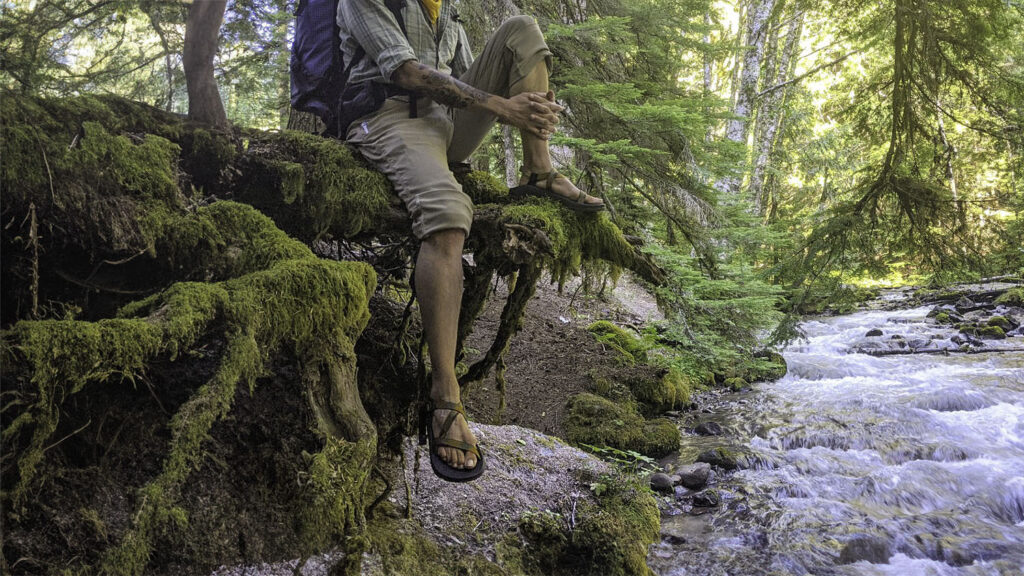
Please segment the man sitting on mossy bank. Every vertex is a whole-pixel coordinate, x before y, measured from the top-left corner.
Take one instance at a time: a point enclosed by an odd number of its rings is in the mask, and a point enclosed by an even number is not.
[[[462,250],[472,222],[472,203],[448,167],[466,160],[497,121],[520,128],[523,145],[522,181],[513,192],[546,196],[579,211],[598,211],[605,207],[600,199],[587,195],[553,169],[547,142],[558,122],[559,106],[548,86],[552,56],[534,19],[522,16],[509,19],[490,37],[479,58],[473,61],[467,38],[449,0],[408,0],[402,10],[404,31],[383,0],[344,0],[339,3],[338,16],[345,62],[352,61],[360,46],[366,55],[350,71],[349,86],[364,86],[385,98],[379,109],[350,123],[346,139],[388,176],[413,218],[413,232],[423,242],[416,262],[415,285],[432,363],[432,413],[427,427],[431,438],[431,461],[436,473],[447,480],[462,481],[478,477],[484,465],[460,403],[460,393],[454,366],[462,283]]]

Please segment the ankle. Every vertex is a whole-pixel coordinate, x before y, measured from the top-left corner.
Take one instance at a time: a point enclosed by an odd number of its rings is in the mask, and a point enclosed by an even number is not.
[[[430,392],[430,398],[434,401],[438,401],[459,402],[461,397],[460,388],[457,382],[435,382],[432,385]]]

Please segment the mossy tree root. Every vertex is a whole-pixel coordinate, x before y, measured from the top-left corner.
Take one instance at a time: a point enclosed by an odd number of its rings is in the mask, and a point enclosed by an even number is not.
[[[185,512],[175,504],[182,483],[203,458],[202,444],[214,423],[229,413],[238,383],[245,381],[252,388],[271,357],[284,351],[296,356],[305,367],[303,383],[326,446],[310,460],[308,487],[311,504],[305,514],[310,546],[322,546],[339,533],[360,526],[366,480],[376,449],[376,432],[359,399],[356,382],[354,343],[369,320],[368,302],[377,282],[374,272],[364,263],[322,261],[297,242],[286,249],[271,240],[272,223],[249,206],[224,202],[216,206],[224,221],[243,220],[262,232],[248,231],[255,241],[234,249],[221,271],[262,266],[268,268],[214,283],[180,282],[151,297],[124,307],[117,318],[98,321],[22,321],[4,334],[5,346],[36,389],[36,402],[4,430],[5,441],[15,440],[34,423],[32,438],[18,461],[18,479],[11,501],[21,502],[35,481],[35,471],[42,459],[45,443],[57,428],[57,416],[64,400],[89,385],[117,378],[134,380],[157,355],[176,356],[215,329],[223,329],[226,346],[215,374],[172,416],[170,448],[160,474],[141,488],[131,526],[116,546],[104,554],[99,568],[106,574],[135,575],[144,572],[155,536],[168,526],[187,523]],[[225,247],[198,243],[199,253]],[[193,257],[206,268],[209,257]]]
[[[510,293],[502,312],[498,329],[495,337],[490,347],[484,357],[472,365],[460,381],[463,386],[483,379],[505,353],[512,338],[520,329],[527,304],[535,292],[543,268],[541,261],[532,261],[520,266],[515,279],[515,284]]]

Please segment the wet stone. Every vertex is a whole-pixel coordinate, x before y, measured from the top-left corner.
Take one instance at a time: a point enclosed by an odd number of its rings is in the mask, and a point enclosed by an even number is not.
[[[702,462],[728,470],[734,470],[738,468],[738,462],[733,454],[726,450],[719,448],[712,450],[706,451],[700,454],[696,460]]]
[[[708,508],[717,506],[721,503],[721,498],[717,491],[710,489],[698,493],[693,496],[693,505],[696,507]]]
[[[650,480],[651,488],[657,492],[669,494],[673,493],[673,483],[671,478],[667,474],[658,472],[651,475]]]
[[[681,485],[690,489],[701,489],[707,484],[711,470],[711,465],[703,462],[694,463],[682,466],[676,469],[675,474],[679,476]]]
[[[851,564],[863,560],[873,564],[887,564],[892,554],[888,540],[875,536],[860,534],[852,537],[844,546],[840,554],[839,564]]]
[[[965,296],[959,299],[955,304],[955,309],[961,312],[965,312],[970,310],[976,306],[975,302],[969,298]]]
[[[868,331],[865,335],[865,337],[873,337],[882,336],[884,332],[880,329],[875,328]]]
[[[713,422],[704,422],[697,425],[694,429],[694,433],[703,436],[716,436],[721,435],[723,431],[720,424]]]

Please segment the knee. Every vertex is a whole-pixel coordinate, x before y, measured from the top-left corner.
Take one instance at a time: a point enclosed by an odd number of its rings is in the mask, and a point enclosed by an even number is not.
[[[430,249],[444,257],[454,258],[455,257],[461,258],[466,234],[464,230],[460,228],[449,228],[433,232],[423,239],[423,243],[427,245]]]

